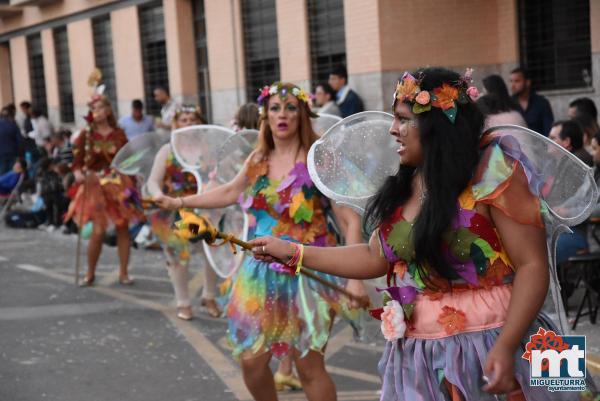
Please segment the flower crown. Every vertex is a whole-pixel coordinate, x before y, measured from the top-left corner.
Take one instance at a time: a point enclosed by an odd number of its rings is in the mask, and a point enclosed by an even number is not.
[[[476,100],[479,94],[476,86],[471,86],[473,69],[467,68],[465,75],[453,84],[443,83],[441,87],[436,87],[431,91],[421,90],[420,86],[423,76],[416,78],[408,72],[404,73],[401,80],[397,83],[396,90],[394,94],[394,105],[397,100],[412,104],[412,113],[419,114],[431,110],[432,107],[440,108],[449,120],[454,124],[457,112],[457,101],[462,104]]]
[[[305,103],[309,112],[310,117],[316,118],[318,115],[310,110],[309,103],[309,95],[302,89],[296,86],[289,87],[280,82],[276,82],[269,86],[265,86],[260,90],[260,94],[257,99],[257,101],[259,108],[259,114],[263,115],[265,102],[273,95],[277,94],[282,100],[286,99],[287,95],[290,93],[300,101]]]

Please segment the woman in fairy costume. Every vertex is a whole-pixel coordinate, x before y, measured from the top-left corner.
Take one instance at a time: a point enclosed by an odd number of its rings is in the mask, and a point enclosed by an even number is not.
[[[229,339],[233,347],[234,356],[240,358],[245,384],[256,400],[277,400],[275,386],[269,363],[273,355],[280,358],[290,354],[294,357],[303,388],[309,400],[336,400],[335,387],[325,368],[323,355],[334,316],[332,309],[338,313],[349,312],[337,296],[301,276],[295,275],[280,263],[263,263],[247,257],[235,279],[227,309]],[[312,128],[306,94],[298,87],[285,83],[275,83],[261,92],[258,103],[263,106],[258,147],[249,157],[239,174],[230,182],[203,194],[181,198],[157,197],[156,201],[163,207],[172,209],[185,207],[222,208],[240,201],[243,208],[253,217],[252,236],[270,234],[281,236],[293,241],[320,246],[334,246],[337,240],[327,221],[329,203],[317,190],[309,176],[306,165],[307,152],[317,137]],[[346,236],[347,243],[361,242],[360,219],[352,212],[344,208],[335,212],[343,215],[349,226]],[[352,280],[346,286],[357,294],[363,283]],[[339,279],[325,275],[330,280],[339,283]]]
[[[184,320],[191,320],[193,315],[189,293],[188,272],[188,266],[190,255],[190,244],[174,235],[170,229],[176,216],[173,212],[163,210],[155,213],[150,217],[152,231],[162,244],[166,259],[167,270],[174,289],[177,308],[177,317]],[[197,194],[197,184],[193,174],[185,172],[175,157],[169,142],[163,146],[156,155],[148,182],[148,191],[153,196],[159,196],[165,194],[175,197]],[[206,307],[209,315],[213,317],[219,317],[221,313],[215,301],[217,282],[217,275],[204,258],[204,285],[201,299],[202,305]],[[199,109],[193,106],[179,106],[176,111],[173,121],[173,129],[181,128],[201,124],[203,119]]]
[[[81,184],[75,197],[69,207],[65,220],[74,219],[81,229],[89,220],[94,223],[87,250],[88,268],[85,278],[80,284],[84,286],[92,285],[95,279],[95,272],[102,248],[105,232],[110,222],[116,227],[119,262],[119,282],[126,285],[133,284],[128,274],[128,267],[130,244],[128,225],[130,220],[143,220],[144,216],[139,204],[139,197],[131,178],[119,173],[110,167],[112,160],[121,147],[127,143],[127,138],[123,130],[117,127],[117,123],[109,100],[101,94],[95,94],[89,104],[90,110],[88,117],[89,126],[80,133],[75,142],[73,151],[74,159],[72,166],[76,181]]]
[[[371,313],[382,320],[382,331],[388,342],[379,366],[383,382],[381,400],[494,400],[497,394],[508,394],[510,400],[568,400],[580,398],[575,392],[549,392],[545,387],[532,387],[529,383],[529,362],[522,358],[528,339],[540,329],[555,330],[553,323],[540,311],[548,290],[549,274],[541,198],[529,188],[529,163],[511,157],[496,136],[480,136],[484,117],[473,102],[478,90],[469,86],[470,79],[445,69],[427,68],[401,77],[394,98],[394,120],[390,132],[399,144],[400,168],[397,174],[387,179],[367,208],[364,222],[375,229],[369,244],[332,248],[303,247],[272,237],[254,239],[255,257],[266,262],[274,260],[286,262],[299,252],[303,255],[302,265],[330,274],[362,279],[388,275],[383,308]]]

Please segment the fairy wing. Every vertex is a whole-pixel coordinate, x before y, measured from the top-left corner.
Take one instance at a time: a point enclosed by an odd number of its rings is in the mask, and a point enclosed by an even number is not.
[[[531,192],[541,199],[543,207],[542,214],[546,228],[551,282],[550,295],[554,304],[553,308],[547,304],[545,309],[556,317],[563,332],[568,333],[568,325],[560,291],[560,287],[556,267],[556,245],[558,237],[563,233],[572,231],[568,227],[582,223],[589,217],[598,199],[598,189],[594,179],[593,170],[566,149],[547,138],[527,128],[513,125],[502,125],[489,128],[485,134],[497,139],[504,152],[521,163],[528,180]]]
[[[343,119],[338,116],[325,113],[319,113],[318,117],[314,118],[311,118],[312,125],[313,129],[317,135],[321,136],[337,123]]]
[[[225,140],[222,144],[219,150],[217,160],[217,181],[221,184],[229,182],[239,173],[250,154],[255,148],[258,140],[259,131],[251,129],[247,129],[239,132]]]
[[[155,155],[164,144],[168,142],[168,137],[155,132],[148,132],[134,138],[123,146],[114,157],[110,166],[123,174],[138,177],[143,182],[149,177],[152,167]]]
[[[384,112],[368,111],[352,115],[336,123],[318,140],[311,146],[307,159],[308,168],[311,178],[317,187],[324,195],[340,204],[351,206],[362,214],[367,202],[376,192],[387,177],[396,173],[399,166],[399,158],[396,151],[397,145],[389,132],[393,119],[392,115]]]
[[[209,174],[216,169],[218,158],[218,153],[221,146],[230,136],[235,135],[232,130],[222,127],[214,125],[199,125],[178,129],[171,132],[171,145],[175,156],[181,165],[187,170],[194,172],[198,174],[203,183],[209,183]]]

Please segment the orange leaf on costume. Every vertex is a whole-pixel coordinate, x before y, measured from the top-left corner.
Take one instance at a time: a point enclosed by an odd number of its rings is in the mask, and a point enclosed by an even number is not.
[[[292,217],[294,216],[302,204],[305,200],[305,197],[303,192],[302,191],[297,193],[297,194],[293,196],[289,209],[289,216]]]
[[[266,175],[268,172],[268,164],[266,160],[263,160],[257,163],[249,163],[247,170],[247,176],[249,179],[251,184],[254,185],[259,177]]]
[[[412,101],[417,94],[420,90],[416,80],[410,78],[406,78],[397,84],[396,91],[396,99],[397,99],[403,102],[409,100],[407,101]]]
[[[452,335],[460,332],[465,329],[466,319],[466,315],[461,311],[446,305],[442,308],[442,312],[439,316],[437,322],[443,326],[447,334]]]
[[[435,98],[431,105],[445,110],[455,107],[455,102],[458,98],[458,89],[445,83],[440,87],[434,89]]]
[[[257,300],[255,299],[249,299],[245,304],[245,308],[248,313],[252,314],[256,312],[259,308],[259,304]]]

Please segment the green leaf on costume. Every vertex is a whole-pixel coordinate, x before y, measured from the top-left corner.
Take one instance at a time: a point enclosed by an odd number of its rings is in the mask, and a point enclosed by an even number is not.
[[[448,118],[452,123],[454,123],[456,118],[457,110],[456,106],[448,109],[442,111]]]
[[[260,190],[260,193],[264,195],[267,201],[270,205],[273,205],[279,202],[279,196],[276,190],[278,183],[277,186],[273,185],[270,185]]]
[[[313,210],[311,208],[307,207],[305,202],[303,202],[300,206],[296,212],[293,217],[295,223],[297,224],[303,221],[310,223],[312,219],[313,214]]]
[[[482,275],[485,274],[486,268],[488,264],[488,260],[481,249],[474,242],[471,246],[471,257],[476,267],[478,275]]]
[[[391,247],[399,258],[407,261],[412,259],[414,251],[411,239],[411,232],[412,228],[411,224],[405,221],[400,221],[392,225],[393,227],[387,239],[387,242]]]
[[[402,307],[404,311],[405,316],[407,320],[410,320],[414,311],[415,305],[416,304],[413,303],[409,304],[403,304]]]
[[[480,238],[479,238],[474,241],[474,242],[481,250],[486,258],[489,259],[495,256],[497,254],[496,253],[490,245],[484,239]]]
[[[454,257],[455,257],[462,262],[465,262],[469,260],[471,256],[470,254],[471,246],[475,240],[479,238],[478,236],[474,234],[468,229],[463,227],[458,229],[452,236],[452,240],[448,242],[448,246]]]
[[[415,102],[412,108],[412,112],[415,114],[417,114],[431,110],[431,103],[429,103],[426,105],[422,105],[418,103]]]
[[[265,176],[261,176],[257,181],[255,185],[254,186],[254,191],[257,191],[254,193],[257,193],[264,188],[268,187],[269,185],[269,181],[267,177]]]
[[[382,304],[385,306],[390,300],[392,300],[391,296],[386,292],[383,292],[382,300]]]
[[[420,289],[424,289],[426,287],[424,282],[422,276],[421,270],[417,269],[415,264],[415,268],[412,274],[411,274],[413,281],[417,284]]]

